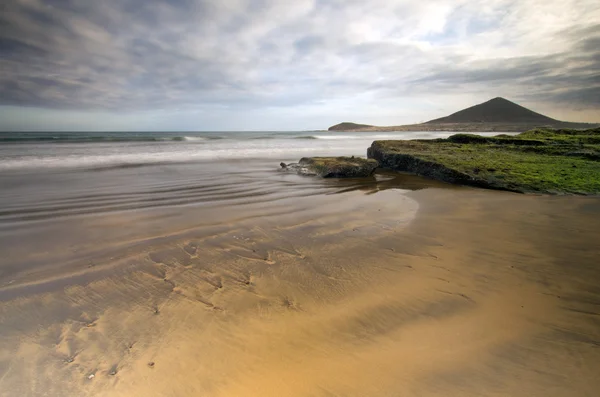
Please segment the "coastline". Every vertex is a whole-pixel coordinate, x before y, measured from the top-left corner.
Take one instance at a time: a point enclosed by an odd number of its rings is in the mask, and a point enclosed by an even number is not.
[[[427,123],[392,126],[373,126],[351,127],[343,127],[337,128],[334,125],[327,130],[331,132],[416,132],[421,131],[444,132],[469,132],[473,133],[482,132],[494,132],[501,133],[505,132],[518,133],[526,131],[535,128],[563,128],[582,129],[599,128],[600,124],[596,123],[587,123],[561,122],[549,124],[531,123],[495,123],[489,122],[483,123],[472,122],[468,123]]]

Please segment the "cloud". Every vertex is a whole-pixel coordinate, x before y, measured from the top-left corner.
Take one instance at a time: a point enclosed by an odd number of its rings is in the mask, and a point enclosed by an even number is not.
[[[337,116],[340,103],[350,112],[375,106],[375,101],[387,101],[388,110],[370,113],[390,119],[394,105],[454,96],[466,104],[500,95],[546,106],[598,111],[600,94],[600,7],[596,1],[436,0],[427,1],[401,0],[296,0],[292,2],[273,0],[172,0],[107,0],[94,2],[82,0],[4,0],[0,17],[0,106],[34,107],[62,111],[96,111],[120,114],[157,110],[204,110],[216,108],[240,112],[263,111],[268,108],[309,108],[321,105]]]
[[[598,108],[600,97],[600,24],[571,35],[573,42],[568,51],[547,54],[469,61],[449,66],[441,71],[439,67],[433,67],[411,83],[417,86],[426,86],[430,89],[434,88],[438,91],[452,91],[456,86],[477,88],[483,92],[491,87],[509,87],[514,91],[513,97],[529,100],[542,99],[556,103],[565,103],[583,107]]]

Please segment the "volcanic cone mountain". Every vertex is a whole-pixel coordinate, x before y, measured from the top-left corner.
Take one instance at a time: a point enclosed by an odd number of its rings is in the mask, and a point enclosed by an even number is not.
[[[533,128],[542,127],[583,129],[596,128],[598,124],[566,122],[554,119],[533,111],[501,97],[497,97],[486,102],[462,110],[445,117],[435,119],[424,123],[395,126],[375,126],[345,122],[330,127],[329,131],[438,131],[475,132],[495,131],[502,132],[523,132]]]
[[[498,97],[488,101],[457,112],[445,117],[440,118],[429,121],[425,124],[456,123],[476,123],[480,122],[497,123],[548,123],[553,124],[559,121],[543,115],[526,108],[503,98]]]

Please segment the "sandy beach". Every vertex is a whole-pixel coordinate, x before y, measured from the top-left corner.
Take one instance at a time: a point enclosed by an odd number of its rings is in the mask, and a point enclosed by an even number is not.
[[[274,197],[264,202],[245,199],[236,205],[181,207],[52,220],[68,237],[26,252],[18,238],[36,235],[26,227],[10,242],[4,233],[5,264],[0,291],[0,395],[5,396],[418,396],[593,396],[600,387],[597,369],[600,364],[599,283],[600,200],[596,198],[532,196],[448,186],[406,175],[380,174],[371,180],[323,181],[273,173],[270,178],[281,179]],[[41,257],[52,258],[52,266],[17,270],[19,254],[31,264]],[[87,241],[68,253],[59,242],[78,238]]]
[[[600,397],[600,1],[345,0],[1,0],[0,25],[0,397]]]

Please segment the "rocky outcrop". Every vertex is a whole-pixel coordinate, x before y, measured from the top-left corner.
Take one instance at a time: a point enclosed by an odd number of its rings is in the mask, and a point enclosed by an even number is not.
[[[376,160],[382,168],[404,172],[408,172],[446,182],[456,184],[473,185],[481,187],[491,188],[493,187],[483,181],[475,179],[469,175],[443,165],[437,162],[423,159],[411,154],[394,152],[386,149],[385,143],[376,141],[367,150],[367,157]]]
[[[375,141],[368,150],[368,157],[377,160],[382,168],[413,173],[451,183],[526,193],[575,194],[596,195],[600,193],[600,128],[584,130],[564,129],[536,129],[516,135],[499,135],[491,137],[463,134],[454,135],[446,139],[420,140]]]
[[[298,163],[280,164],[282,171],[296,172],[301,175],[319,176],[325,178],[339,178],[362,177],[370,176],[378,166],[378,162],[373,159],[367,159],[356,157],[313,157],[311,158],[302,158]]]

